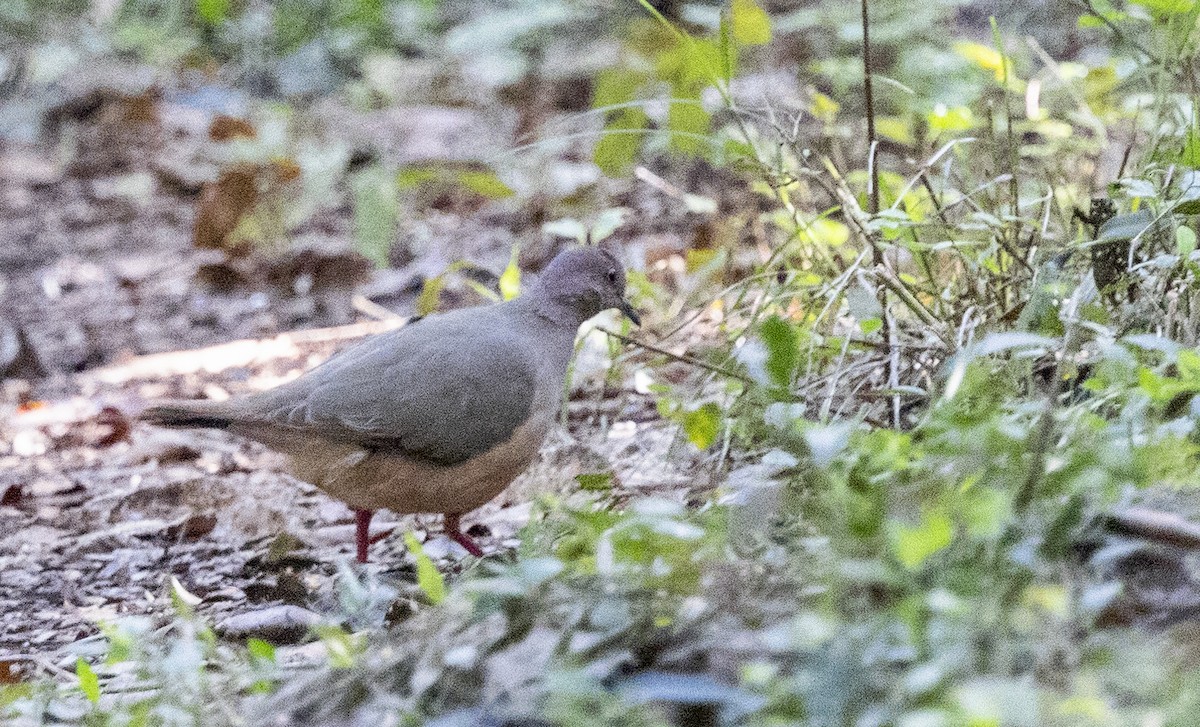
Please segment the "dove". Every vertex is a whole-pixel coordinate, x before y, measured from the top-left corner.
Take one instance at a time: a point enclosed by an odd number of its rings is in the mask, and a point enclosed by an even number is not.
[[[367,562],[370,523],[375,511],[386,508],[396,513],[443,513],[445,534],[478,558],[483,550],[461,529],[461,517],[497,496],[531,463],[560,412],[567,371],[580,325],[606,309],[619,309],[637,326],[640,316],[625,297],[626,270],[609,251],[596,247],[579,247],[560,252],[522,294],[509,301],[428,316],[358,343],[292,381],[272,389],[225,401],[179,400],[160,403],[143,411],[141,420],[168,427],[222,429],[262,443],[288,457],[293,474],[349,505],[356,513],[356,554],[359,562]]]

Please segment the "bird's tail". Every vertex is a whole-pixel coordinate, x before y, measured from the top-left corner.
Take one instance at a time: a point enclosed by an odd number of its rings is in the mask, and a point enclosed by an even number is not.
[[[139,418],[149,423],[167,427],[224,429],[229,427],[232,422],[228,407],[222,402],[199,400],[191,401],[179,400],[167,402],[150,407],[141,413]]]

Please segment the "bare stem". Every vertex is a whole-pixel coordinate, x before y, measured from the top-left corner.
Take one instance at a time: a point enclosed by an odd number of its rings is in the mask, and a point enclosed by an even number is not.
[[[873,215],[879,213],[880,203],[880,190],[878,164],[876,158],[877,145],[874,114],[871,51],[869,28],[868,0],[861,0],[862,44],[862,50],[864,73],[864,87],[867,127],[868,153],[868,167],[870,171],[870,200],[869,212]],[[875,263],[882,262],[876,258]]]

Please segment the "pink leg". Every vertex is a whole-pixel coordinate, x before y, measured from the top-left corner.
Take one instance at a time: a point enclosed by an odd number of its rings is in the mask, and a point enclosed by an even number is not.
[[[384,540],[394,533],[395,528],[389,528],[385,530],[369,536],[368,541],[370,545]]]
[[[444,514],[444,531],[447,536],[464,547],[470,554],[476,557],[483,557],[483,551],[470,537],[461,531],[460,526],[459,514]]]
[[[368,547],[370,543],[369,530],[370,523],[375,511],[370,510],[355,510],[356,522],[356,533],[357,561],[364,564],[368,562]]]

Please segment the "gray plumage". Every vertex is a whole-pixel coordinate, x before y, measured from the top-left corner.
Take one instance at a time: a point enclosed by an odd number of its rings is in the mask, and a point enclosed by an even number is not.
[[[295,380],[271,390],[225,402],[173,401],[148,409],[141,418],[167,426],[224,428],[290,454],[295,474],[364,511],[385,507],[397,512],[463,513],[479,506],[503,490],[533,459],[560,406],[564,380],[579,325],[604,309],[619,308],[636,321],[638,316],[624,299],[625,272],[611,255],[598,248],[579,248],[559,254],[524,294],[512,301],[432,316],[357,344]]]

